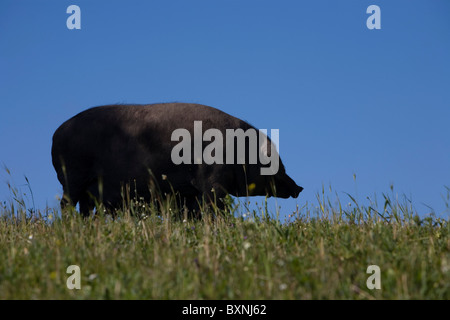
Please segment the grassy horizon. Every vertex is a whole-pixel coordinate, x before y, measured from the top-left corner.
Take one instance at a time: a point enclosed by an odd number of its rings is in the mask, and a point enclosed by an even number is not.
[[[420,218],[410,202],[383,194],[383,206],[373,202],[367,206],[361,205],[349,194],[351,203],[343,207],[338,197],[331,199],[324,189],[317,197],[317,205],[307,204],[288,215],[284,223],[277,219],[279,212],[269,212],[265,202],[259,207],[261,211],[249,211],[245,203],[238,206],[230,198],[228,209],[213,219],[207,209],[200,221],[187,220],[173,217],[173,207],[168,200],[159,208],[140,202],[133,202],[118,213],[115,219],[108,215],[99,214],[84,220],[73,207],[67,210],[51,209],[41,211],[29,208],[17,189],[11,187],[13,200],[0,206],[0,299],[450,299],[450,225],[448,219],[432,216]],[[71,275],[66,269],[73,264],[80,267],[81,289],[68,289],[66,282]],[[371,264],[380,267],[381,289],[369,289],[366,283],[371,274],[366,271]]]

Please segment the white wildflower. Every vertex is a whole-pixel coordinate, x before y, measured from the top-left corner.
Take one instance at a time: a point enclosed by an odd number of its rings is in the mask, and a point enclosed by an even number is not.
[[[281,290],[282,291],[287,289],[287,284],[283,283],[279,285],[279,290]]]

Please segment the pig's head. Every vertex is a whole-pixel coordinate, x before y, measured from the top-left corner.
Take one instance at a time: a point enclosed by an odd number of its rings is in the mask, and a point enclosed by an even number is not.
[[[265,195],[270,197],[273,196],[281,198],[288,198],[290,197],[297,198],[303,188],[297,185],[293,179],[286,174],[285,168],[278,153],[275,145],[265,134],[261,134],[259,137],[260,160],[257,166],[253,166],[250,175],[252,182],[248,183],[248,191],[250,195]]]
[[[252,173],[248,175],[247,184],[247,193],[251,196],[263,196],[285,198],[294,197],[292,198],[297,198],[303,189],[302,187],[297,185],[293,179],[287,175],[284,167],[280,160],[280,165],[277,173],[273,175],[263,175],[259,174],[260,167],[252,167],[249,171]]]
[[[280,160],[280,167],[278,171],[275,175],[271,176],[267,176],[265,185],[269,187],[266,194],[269,196],[273,196],[281,198],[288,198],[290,197],[297,198],[300,193],[303,189],[302,187],[298,186],[292,178],[287,175],[284,167]]]

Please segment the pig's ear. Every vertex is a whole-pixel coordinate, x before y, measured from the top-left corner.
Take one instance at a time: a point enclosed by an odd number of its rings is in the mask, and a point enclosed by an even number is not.
[[[260,164],[264,166],[269,164],[270,163],[270,159],[271,149],[269,146],[270,141],[268,140],[266,136],[260,138],[259,154],[259,158]]]
[[[266,129],[262,129],[260,130],[259,131],[259,143],[260,153],[263,157],[267,158],[271,156],[271,150],[270,146],[271,140],[270,142],[267,136],[267,131]]]
[[[260,150],[261,154],[265,157],[269,157],[268,151],[269,152],[270,152],[268,147],[268,139],[266,138],[265,137],[260,145]]]
[[[265,137],[261,145],[260,146],[260,151],[263,156],[267,158],[269,158],[272,156],[278,156],[277,146],[276,146],[274,142]]]

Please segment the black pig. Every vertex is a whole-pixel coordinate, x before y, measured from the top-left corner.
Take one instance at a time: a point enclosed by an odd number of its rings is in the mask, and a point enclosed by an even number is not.
[[[123,188],[128,184],[132,197],[142,197],[148,201],[156,187],[163,195],[175,191],[181,203],[191,212],[198,212],[198,202],[204,200],[209,203],[213,201],[220,207],[222,198],[227,194],[237,196],[258,195],[275,196],[284,198],[297,197],[303,188],[299,186],[287,175],[280,158],[271,174],[262,174],[263,169],[269,170],[268,158],[278,155],[266,135],[257,135],[258,142],[256,151],[260,157],[256,162],[251,156],[250,143],[245,144],[245,154],[239,156],[239,143],[229,148],[231,140],[221,144],[217,141],[221,135],[225,138],[229,132],[243,132],[258,131],[252,125],[212,107],[197,104],[177,103],[166,103],[149,105],[111,105],[91,108],[80,113],[63,123],[54,133],[52,149],[52,160],[58,179],[63,186],[64,194],[61,203],[63,207],[68,204],[75,205],[79,202],[81,215],[87,216],[94,210],[95,198],[111,209],[119,208],[123,200]],[[208,145],[208,141],[215,141],[217,149],[209,148],[210,159],[197,159]],[[181,128],[181,133],[189,134],[195,138],[190,140],[174,133]],[[214,138],[205,139],[208,129],[216,129]],[[198,131],[198,123],[205,134]],[[228,152],[232,152],[230,159],[226,159]],[[211,164],[211,157],[217,161]],[[266,156],[264,164],[261,157]],[[244,141],[249,142],[250,136]]]

